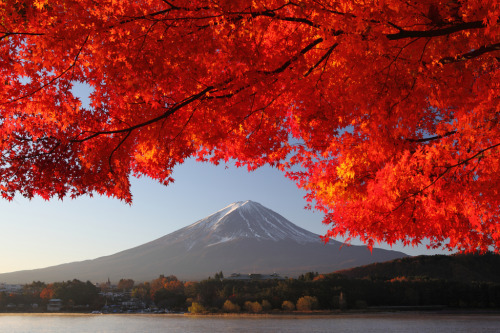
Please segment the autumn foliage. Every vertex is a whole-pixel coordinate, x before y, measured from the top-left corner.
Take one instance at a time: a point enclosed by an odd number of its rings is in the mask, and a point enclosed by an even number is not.
[[[433,246],[467,251],[500,249],[499,207],[500,83],[500,4],[496,1],[474,0],[412,1],[341,1],[153,0],[130,1],[78,0],[0,1],[0,194],[10,200],[17,193],[30,198],[37,195],[47,198],[99,193],[130,201],[129,176],[147,176],[168,185],[173,167],[191,157],[214,163],[233,160],[250,170],[267,164],[281,169],[305,191],[313,206],[326,213],[325,223],[332,224],[326,238],[340,235],[359,237],[371,247],[376,241],[414,245],[429,237]],[[78,83],[91,87],[90,106],[83,105],[73,86]]]

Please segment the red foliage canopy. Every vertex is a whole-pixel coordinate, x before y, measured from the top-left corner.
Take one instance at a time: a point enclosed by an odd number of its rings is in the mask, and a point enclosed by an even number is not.
[[[73,196],[96,192],[130,201],[129,175],[146,175],[168,185],[173,166],[192,156],[215,163],[232,159],[253,169],[266,164],[280,168],[304,190],[317,209],[327,212],[325,222],[332,225],[327,237],[339,235],[360,237],[370,246],[379,241],[415,244],[428,237],[433,245],[469,251],[500,249],[499,206],[499,115],[500,53],[499,2],[486,0],[400,1],[342,1],[154,0],[117,1],[103,0],[4,0],[0,2],[0,150],[0,194],[10,200],[17,192],[30,198],[37,194],[45,198]],[[84,107],[71,89],[77,81],[93,88],[90,107]]]

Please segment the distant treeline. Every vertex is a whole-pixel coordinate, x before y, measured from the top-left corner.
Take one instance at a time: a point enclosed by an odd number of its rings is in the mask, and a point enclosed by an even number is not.
[[[452,307],[493,308],[500,307],[500,284],[481,282],[466,283],[444,280],[429,279],[425,277],[401,277],[384,281],[367,278],[361,279],[355,279],[336,274],[322,275],[310,272],[298,278],[278,281],[254,281],[248,282],[228,280],[206,280],[199,283],[199,288],[192,299],[203,306],[208,312],[216,312],[224,309],[224,303],[228,300],[244,309],[246,302],[269,302],[272,309],[285,309],[284,303],[297,305],[301,299],[306,296],[312,297],[316,300],[311,309],[325,310],[342,309],[364,309],[368,307],[391,306],[434,306],[441,305]]]
[[[194,281],[182,282],[174,276],[162,276],[150,282],[136,284],[132,279],[122,279],[118,285],[113,287],[108,283],[102,283],[99,287],[89,282],[83,282],[76,280],[50,284],[35,282],[24,286],[22,292],[9,294],[0,292],[0,311],[26,311],[32,303],[40,305],[34,311],[43,311],[50,298],[62,298],[66,311],[100,310],[106,305],[114,304],[118,307],[133,304],[137,308],[161,308],[173,311],[210,312],[259,312],[360,309],[371,307],[400,306],[444,306],[458,308],[500,308],[500,283],[493,280],[498,277],[476,276],[471,280],[458,279],[452,276],[441,278],[421,274],[421,270],[415,270],[415,275],[401,275],[397,272],[405,271],[399,266],[412,267],[419,266],[418,262],[426,261],[428,265],[437,265],[436,270],[443,271],[443,256],[424,257],[419,257],[397,260],[389,264],[377,264],[359,268],[359,276],[345,276],[355,271],[323,275],[315,272],[308,272],[295,279],[273,280],[251,280],[247,281],[226,279],[221,271],[212,277],[198,282]],[[485,265],[497,265],[496,267],[483,267],[483,271],[493,272],[497,271],[499,255],[488,254],[484,256],[452,256],[460,262],[469,260],[480,261]]]
[[[484,254],[466,254],[444,255],[424,256],[408,257],[381,263],[377,263],[336,272],[338,274],[353,278],[369,278],[375,280],[388,280],[400,277],[413,277],[418,276],[434,279],[458,281],[467,283],[474,282],[485,282],[500,283],[500,255],[492,253]]]

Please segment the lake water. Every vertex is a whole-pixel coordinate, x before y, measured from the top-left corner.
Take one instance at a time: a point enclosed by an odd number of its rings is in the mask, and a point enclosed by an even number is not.
[[[393,332],[414,333],[428,332],[445,333],[473,332],[477,333],[492,332],[500,332],[500,315],[456,315],[409,313],[396,313],[392,314],[361,314],[308,317],[304,316],[292,317],[273,316],[269,317],[215,317],[171,315],[24,315],[8,314],[0,315],[0,333],[8,333],[101,333],[125,333],[148,332],[152,333],[179,332],[191,333],[198,332],[223,332],[246,333],[269,332],[304,332],[308,333],[323,332],[374,332],[389,333]]]

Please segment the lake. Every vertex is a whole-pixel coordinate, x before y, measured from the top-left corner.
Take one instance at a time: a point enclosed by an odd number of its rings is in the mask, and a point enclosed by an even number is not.
[[[414,313],[380,313],[378,314],[355,314],[324,316],[298,316],[238,317],[163,315],[35,315],[4,314],[0,315],[0,332],[17,333],[116,333],[149,332],[153,333],[178,332],[192,333],[197,332],[224,332],[245,333],[268,332],[305,332],[309,333],[322,332],[379,332],[383,333],[400,332],[416,333],[426,332],[447,333],[472,332],[479,333],[500,331],[500,315],[477,315]]]

